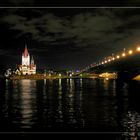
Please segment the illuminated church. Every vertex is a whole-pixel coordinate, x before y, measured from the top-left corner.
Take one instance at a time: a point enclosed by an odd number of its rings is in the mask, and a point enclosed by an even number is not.
[[[30,60],[30,55],[27,48],[27,45],[25,45],[25,47],[24,51],[22,55],[22,63],[19,67],[20,72],[24,75],[27,75],[36,74],[36,66],[34,62],[33,55]]]

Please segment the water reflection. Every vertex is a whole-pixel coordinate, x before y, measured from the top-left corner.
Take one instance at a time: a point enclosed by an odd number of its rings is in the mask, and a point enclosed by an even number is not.
[[[128,113],[127,113],[122,121],[124,129],[123,137],[124,136],[127,138],[134,139],[132,140],[137,140],[140,135],[140,114],[136,113],[138,112],[132,111],[128,111]]]
[[[59,79],[59,86],[58,95],[59,93],[58,100],[58,110],[59,120],[56,121],[58,122],[62,122],[63,115],[62,110],[62,79]]]
[[[123,133],[122,137],[128,137],[137,138],[138,134],[140,130],[140,115],[139,102],[140,96],[139,92],[140,88],[140,83],[136,82],[126,83],[119,81],[115,80],[93,79],[57,79],[53,80],[26,80],[0,81],[0,131],[22,131],[20,130],[28,131],[91,131],[98,132],[96,131],[119,132],[130,132],[128,133]]]
[[[139,102],[140,96],[139,92],[140,88],[140,83],[137,81],[130,81],[129,83],[125,83],[125,86],[122,87],[127,89],[124,93],[126,98],[126,92],[128,96],[128,100],[127,104],[128,108],[127,112],[123,114],[122,122],[121,122],[123,126],[123,129],[125,133],[123,135],[127,138],[129,138],[135,140],[139,139],[140,133],[140,113]]]
[[[31,120],[32,122],[33,109],[33,105],[32,107],[33,103],[32,100],[36,99],[35,98],[35,97],[36,81],[32,80],[21,80],[20,83],[21,101],[21,117],[22,115],[21,123],[23,124],[22,128],[30,128],[32,123]]]

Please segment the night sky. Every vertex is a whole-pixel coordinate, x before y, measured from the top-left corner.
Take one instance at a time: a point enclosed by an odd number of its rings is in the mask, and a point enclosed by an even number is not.
[[[90,64],[102,59],[107,56],[113,53],[119,52],[125,48],[131,48],[136,46],[140,44],[140,9],[132,8],[29,8],[31,9],[23,8],[24,9],[18,8],[1,8],[0,11],[0,64],[4,64],[9,67],[15,67],[16,64],[21,64],[21,55],[24,49],[25,43],[27,44],[30,54],[33,55],[38,68],[61,69],[81,69]],[[14,6],[21,6],[19,2],[23,3],[23,1],[17,2],[17,0],[9,0],[7,4],[3,1],[2,5],[9,6],[10,4]],[[38,4],[37,0],[28,1],[24,0],[24,4],[29,6],[33,6]],[[129,0],[128,2],[122,1],[118,2],[118,4],[123,2],[127,5],[132,4],[133,6],[134,1]],[[73,0],[69,6],[76,4]],[[64,1],[62,0],[61,6],[65,5]],[[39,5],[42,5],[44,1],[41,0]],[[107,0],[108,5],[111,4],[111,1]],[[54,5],[48,1],[49,6]],[[56,2],[54,6],[59,6]],[[87,5],[89,4],[87,0]],[[107,5],[105,2],[104,5]],[[84,4],[84,0],[82,3]]]
[[[3,6],[24,6],[22,5],[27,6],[140,6],[140,1],[138,0],[0,0],[0,5]]]

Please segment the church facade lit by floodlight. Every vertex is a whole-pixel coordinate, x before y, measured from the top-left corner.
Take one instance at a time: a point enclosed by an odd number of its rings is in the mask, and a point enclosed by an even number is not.
[[[27,47],[27,46],[26,44],[25,47],[23,54],[22,52],[22,63],[23,64],[19,65],[19,71],[24,75],[29,75],[36,74],[36,64],[35,66],[33,55],[31,58],[29,53]]]

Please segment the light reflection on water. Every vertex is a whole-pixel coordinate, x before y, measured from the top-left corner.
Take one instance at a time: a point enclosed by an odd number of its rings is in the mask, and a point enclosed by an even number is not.
[[[21,113],[22,117],[21,122],[23,124],[22,128],[31,128],[31,126],[27,124],[31,124],[33,112],[32,103],[32,99],[35,99],[35,95],[34,95],[36,87],[36,81],[32,80],[33,81],[29,80],[21,80],[20,83],[21,100],[21,104],[22,108],[21,109]]]
[[[122,119],[122,123],[124,127],[124,132],[126,133],[122,134],[127,137],[130,137],[132,139],[136,139],[134,140],[138,139],[138,136],[140,136],[140,114],[139,114],[135,111],[128,111],[123,120]]]
[[[118,82],[115,80],[93,79],[56,79],[54,80],[25,80],[1,81],[0,86],[0,124],[1,122],[0,130],[3,131],[62,131],[79,131],[110,132],[125,132],[121,135],[128,137],[132,136],[137,138],[138,134],[140,130],[140,110],[138,106],[140,97],[139,92],[140,88],[140,84],[136,82],[128,83]],[[126,132],[133,132],[131,133],[127,133]]]

